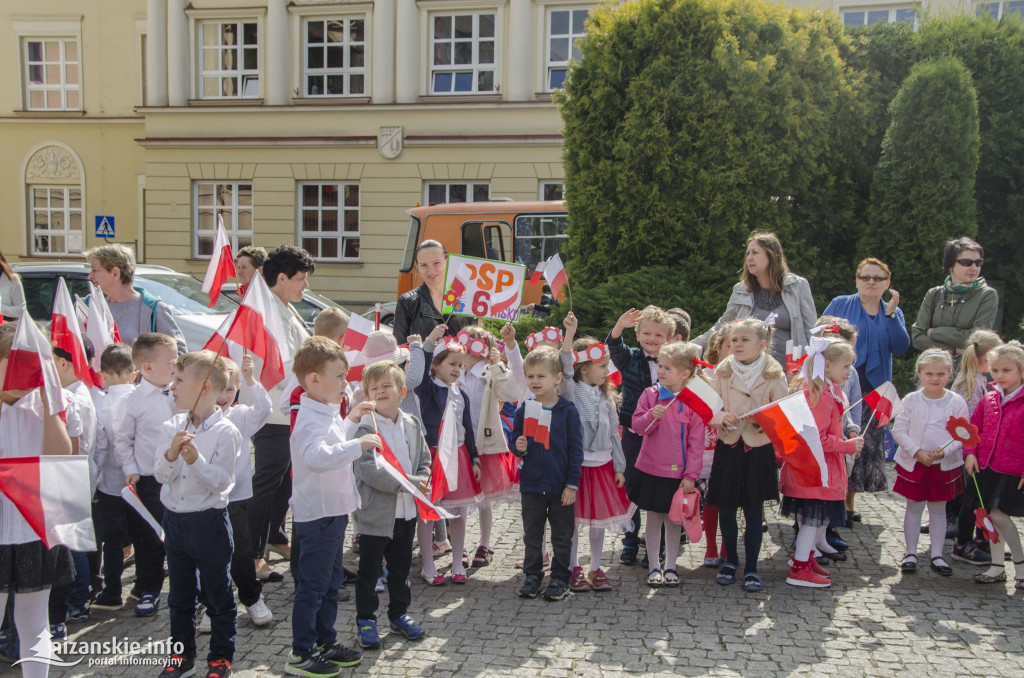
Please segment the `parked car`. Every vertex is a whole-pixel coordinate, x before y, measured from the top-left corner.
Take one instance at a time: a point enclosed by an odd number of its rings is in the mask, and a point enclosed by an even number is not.
[[[354,312],[319,293],[307,289],[303,293],[303,301],[291,304],[312,333],[315,316],[325,308],[332,307],[339,308],[351,317]],[[393,324],[396,305],[396,301],[382,304],[381,329],[385,331],[390,331]],[[226,296],[236,303],[240,301],[237,292],[237,285],[233,283],[225,283],[222,287],[222,296]],[[359,314],[372,321],[374,320],[374,308]]]
[[[230,313],[239,306],[233,299],[222,296],[212,308],[208,308],[209,295],[202,291],[202,283],[188,275],[161,266],[138,264],[135,270],[134,285],[146,290],[167,304],[183,334],[189,351],[200,350]],[[59,277],[64,277],[71,293],[84,298],[89,294],[87,279],[90,269],[88,263],[59,262],[41,263],[12,263],[12,269],[22,277],[28,311],[35,320],[49,320]]]

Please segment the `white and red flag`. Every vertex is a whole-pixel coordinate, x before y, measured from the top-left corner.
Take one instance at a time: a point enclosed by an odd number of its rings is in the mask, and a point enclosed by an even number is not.
[[[752,417],[762,428],[769,437],[785,463],[789,465],[798,484],[807,487],[827,487],[829,478],[826,463],[818,429],[804,393],[801,391],[747,413],[742,418]]]
[[[431,489],[431,500],[435,502],[444,497],[447,493],[458,489],[458,474],[459,452],[456,412],[454,398],[449,396],[443,415],[438,437],[437,454],[432,468]],[[452,394],[456,397],[462,398],[461,394]]]
[[[51,345],[25,309],[19,318],[8,357],[8,362],[2,390],[29,390],[42,387],[51,413],[64,412],[67,407],[53,355]]]
[[[236,273],[234,265],[234,260],[230,244],[224,228],[222,215],[218,214],[216,235],[212,253],[201,289],[209,295],[209,307],[214,307],[223,285],[229,277],[235,277]]]
[[[407,491],[415,498],[419,514],[424,521],[432,521],[455,518],[452,514],[433,504],[408,477],[394,453],[390,448],[385,440],[381,437],[382,445],[375,454],[375,460],[378,468],[382,468],[390,475]]]
[[[94,359],[94,366],[98,368],[100,355],[105,348],[111,344],[121,342],[120,335],[106,299],[100,288],[88,281],[90,291],[85,328],[85,335],[89,337],[93,344],[95,354]]]
[[[686,405],[700,416],[707,425],[715,415],[724,408],[724,402],[714,388],[701,378],[692,378],[675,398]]]
[[[151,528],[161,541],[164,541],[165,536],[162,526],[148,510],[143,503],[134,486],[127,485],[121,488],[121,495],[125,502],[136,511]]]
[[[75,551],[93,551],[97,548],[91,516],[92,505],[90,491],[88,457],[76,455],[42,455],[38,456],[4,458],[0,459],[0,490],[15,506],[48,549],[61,544]]]
[[[561,289],[567,283],[567,276],[559,254],[555,253],[544,263],[543,275],[551,287],[552,293],[557,297]]]
[[[350,317],[346,332],[343,339],[343,344],[352,350],[361,351],[364,347],[369,336],[374,330],[374,323],[368,319],[353,313]]]
[[[550,441],[551,410],[544,408],[537,400],[527,400],[524,405],[523,431],[525,436],[533,438],[535,442],[544,445],[545,449],[549,449]]]
[[[363,372],[366,365],[365,357],[361,351],[346,351],[345,353],[348,370],[346,378],[348,382],[352,383],[357,382],[361,382],[363,377]]]
[[[94,384],[91,371],[74,306],[65,279],[59,277],[53,305],[51,320],[51,334],[50,338],[54,348],[63,350],[70,355],[75,376],[87,386],[91,388]]]
[[[863,400],[871,409],[878,422],[878,427],[885,426],[902,411],[902,404],[895,387],[891,382],[887,381],[870,393],[864,396]]]

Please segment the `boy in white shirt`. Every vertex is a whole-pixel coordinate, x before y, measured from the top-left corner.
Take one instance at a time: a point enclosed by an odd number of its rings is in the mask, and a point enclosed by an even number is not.
[[[166,678],[192,676],[197,652],[195,620],[197,602],[196,581],[197,570],[202,582],[212,629],[208,656],[208,678],[230,677],[235,645],[237,611],[231,587],[230,572],[233,544],[227,509],[229,493],[234,484],[235,461],[242,442],[241,434],[217,406],[216,401],[227,385],[227,372],[222,362],[213,351],[188,352],[177,359],[175,376],[171,388],[176,408],[189,411],[174,416],[165,426],[160,449],[165,450],[155,461],[154,475],[163,486],[159,496],[165,508],[163,519],[169,583],[168,605],[170,614],[172,644],[184,646],[182,654],[172,654],[162,676]]]
[[[163,425],[177,413],[169,391],[174,374],[174,365],[177,358],[177,343],[172,337],[158,333],[142,333],[132,345],[132,359],[143,378],[118,409],[115,423],[115,455],[122,468],[125,484],[134,487],[142,503],[158,523],[162,522],[163,508],[160,499],[160,485],[154,477],[154,470],[163,437]],[[164,580],[164,545],[146,521],[133,510],[128,513],[129,528],[136,555],[136,584],[130,595],[139,599],[134,611],[137,616],[153,616],[161,604],[160,593]]]
[[[363,451],[380,445],[380,437],[370,434],[350,441],[345,436],[339,406],[346,392],[348,367],[342,348],[335,342],[323,337],[310,337],[295,355],[292,368],[304,390],[290,441],[293,490],[291,501],[295,530],[302,543],[297,565],[298,573],[292,617],[293,645],[286,667],[286,673],[314,678],[336,676],[343,666],[353,666],[361,661],[361,654],[340,644],[335,629],[338,590],[344,579],[342,560],[347,515],[360,506],[353,473],[353,463]],[[367,412],[372,411],[372,405],[365,403],[360,406]]]

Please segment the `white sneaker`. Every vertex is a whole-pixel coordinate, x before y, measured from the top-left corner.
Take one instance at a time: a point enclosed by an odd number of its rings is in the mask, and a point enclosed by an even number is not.
[[[211,621],[209,617],[206,613],[205,607],[201,607],[197,613],[196,628],[198,633],[211,633]]]
[[[252,619],[253,623],[257,626],[264,626],[270,623],[273,618],[272,612],[266,604],[261,596],[256,603],[248,607],[248,611]]]

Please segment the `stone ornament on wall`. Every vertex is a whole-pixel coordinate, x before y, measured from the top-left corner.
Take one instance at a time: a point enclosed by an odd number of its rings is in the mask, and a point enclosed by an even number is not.
[[[47,146],[37,151],[30,160],[26,172],[26,179],[33,179],[49,180],[65,182],[69,180],[80,181],[81,176],[78,164],[73,155],[66,150],[57,146]]]
[[[397,157],[403,150],[403,144],[404,130],[403,126],[380,126],[378,134],[378,148],[380,153],[384,158],[393,159]]]

